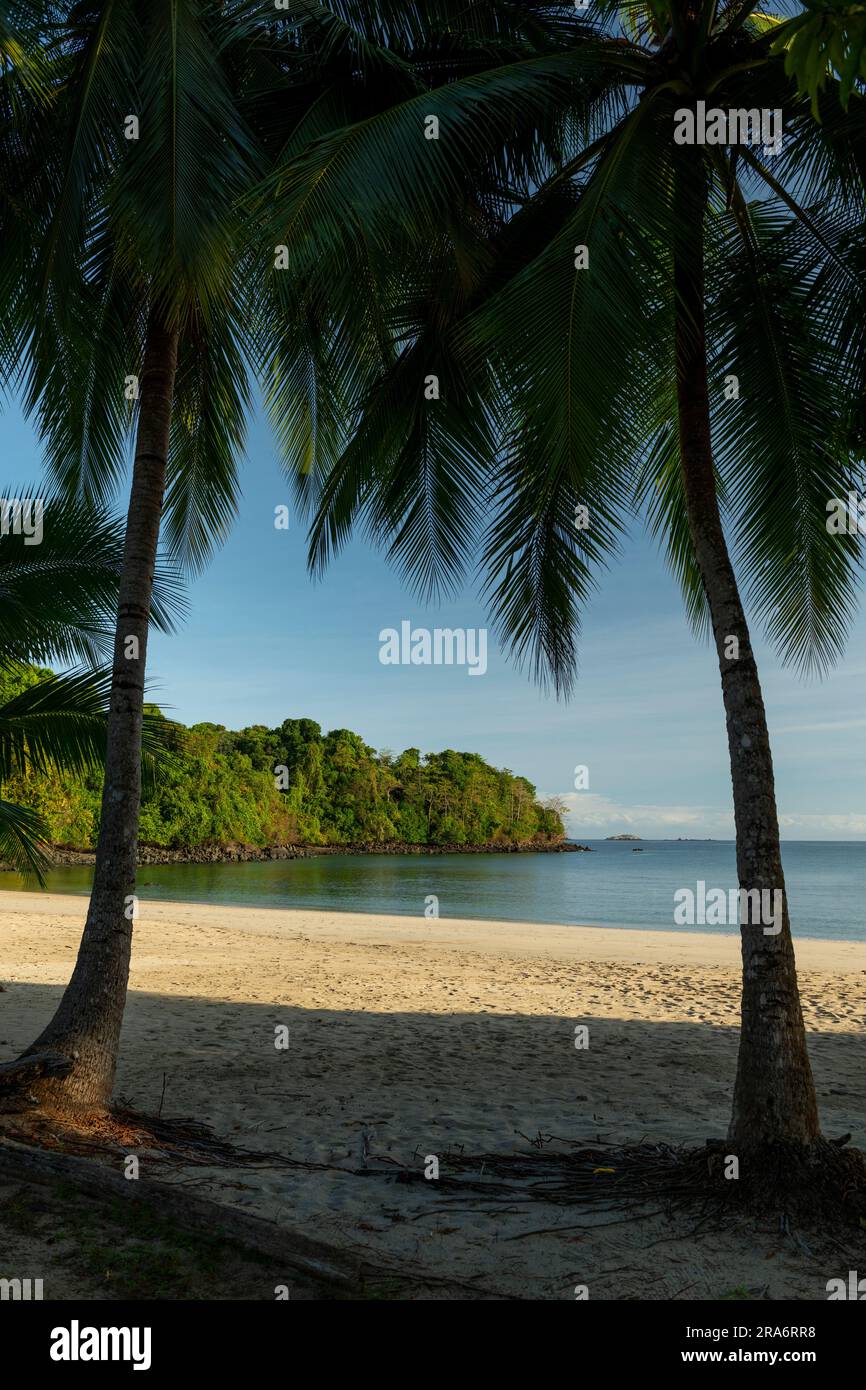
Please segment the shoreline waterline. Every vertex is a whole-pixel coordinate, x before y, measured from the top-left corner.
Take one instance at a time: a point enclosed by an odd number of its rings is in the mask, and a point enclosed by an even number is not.
[[[737,889],[735,846],[729,841],[646,841],[638,854],[631,842],[591,841],[592,853],[557,854],[327,855],[281,861],[141,866],[137,890],[142,901],[219,904],[229,907],[320,910],[411,918],[418,917],[549,924],[573,928],[579,924],[620,930],[692,932],[704,930],[738,940],[738,923],[702,922],[699,910],[683,923],[677,906],[692,895],[697,904]],[[787,842],[782,850],[790,917],[795,938],[866,941],[866,844],[859,842]],[[46,883],[47,891],[80,896],[90,893],[92,867],[67,867],[50,871]],[[39,891],[10,873],[0,875],[0,911],[8,891]]]
[[[428,946],[563,959],[688,964],[740,969],[740,932],[729,929],[716,930],[635,928],[498,919],[443,917],[432,919],[406,914],[352,911],[336,909],[285,908],[155,899],[142,899],[136,930],[139,934],[143,918],[151,927],[161,921],[225,932],[297,940],[347,940],[356,932],[362,945],[424,944]],[[795,937],[798,961],[808,969],[866,972],[866,942],[835,938]],[[79,893],[36,893],[11,890],[0,896],[0,926],[6,916],[77,918],[84,922],[86,895]]]

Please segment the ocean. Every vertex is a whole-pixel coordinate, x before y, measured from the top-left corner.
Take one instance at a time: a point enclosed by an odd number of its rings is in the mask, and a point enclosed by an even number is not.
[[[492,919],[639,929],[734,932],[737,926],[675,925],[675,893],[687,888],[700,897],[699,884],[727,891],[736,887],[734,844],[727,841],[651,841],[631,842],[589,841],[592,853],[492,855],[329,855],[297,860],[239,864],[147,866],[139,870],[138,893],[143,898],[277,908],[306,908],[421,917],[431,896],[437,898],[439,917]],[[866,941],[866,842],[790,842],[782,848],[792,926],[796,936]],[[48,891],[83,894],[89,892],[91,870],[65,867],[48,875]],[[24,887],[18,876],[0,872],[0,890]]]

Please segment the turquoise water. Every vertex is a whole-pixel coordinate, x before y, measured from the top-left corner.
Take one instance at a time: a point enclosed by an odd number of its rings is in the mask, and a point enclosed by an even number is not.
[[[593,852],[562,854],[404,856],[328,856],[264,863],[143,867],[139,872],[140,897],[278,908],[306,908],[421,916],[428,894],[438,896],[440,916],[676,930],[734,931],[724,926],[676,926],[674,922],[674,892],[704,882],[707,888],[736,888],[734,845],[723,841],[642,841],[640,854],[627,842],[587,841]],[[796,935],[819,938],[866,940],[866,842],[789,842],[782,847],[792,924]],[[68,868],[50,873],[49,891],[87,894],[90,882],[90,869]],[[0,872],[0,891],[24,886],[15,875]]]

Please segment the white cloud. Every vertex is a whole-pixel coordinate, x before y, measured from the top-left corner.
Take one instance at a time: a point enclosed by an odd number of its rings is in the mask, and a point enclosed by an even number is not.
[[[866,719],[851,719],[777,727],[772,730],[773,737],[794,734],[821,732],[849,731],[853,729],[866,728]]]
[[[844,835],[866,835],[866,814],[850,812],[836,814],[796,813],[780,814],[779,819],[781,829],[806,829],[824,832],[835,832]]]
[[[623,804],[605,796],[588,792],[570,792],[559,795],[566,806],[567,835],[573,837],[628,833],[639,834],[647,838],[663,838],[684,836],[733,839],[734,835],[733,811],[704,805]],[[787,830],[801,833],[787,838],[845,838],[866,835],[866,813],[852,812],[841,813],[779,812],[780,828],[784,837]]]
[[[580,834],[592,829],[615,833],[620,832],[640,833],[650,836],[656,831],[667,833],[678,830],[698,830],[703,834],[713,831],[733,835],[733,813],[705,806],[639,804],[628,806],[598,794],[587,792],[568,792],[561,796],[567,807],[567,826],[570,834]]]

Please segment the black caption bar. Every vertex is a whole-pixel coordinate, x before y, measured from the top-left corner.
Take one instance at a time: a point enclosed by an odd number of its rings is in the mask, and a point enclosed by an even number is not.
[[[345,1346],[347,1359],[358,1354],[358,1345],[333,1340],[343,1324],[362,1338],[368,1329],[379,1339],[400,1336],[400,1322],[379,1323],[380,1300],[354,1310],[341,1301],[292,1303],[288,1300],[271,1302],[0,1303],[0,1323],[5,1345],[23,1350],[28,1368],[52,1379],[127,1373],[139,1379],[174,1372],[256,1375],[268,1364],[296,1367],[299,1350],[332,1364],[335,1347]],[[581,1339],[563,1344],[578,1348],[583,1367],[589,1352],[599,1358],[609,1371],[666,1372],[675,1366],[700,1371],[702,1367],[812,1368],[825,1377],[860,1358],[865,1322],[859,1308],[839,1306],[844,1300],[823,1302],[576,1302],[557,1311],[546,1303],[541,1314],[553,1335]],[[499,1326],[496,1310],[472,1302],[472,1324],[466,1323],[467,1311],[453,1315],[440,1300],[423,1318],[426,1331],[436,1330],[436,1341],[425,1344],[424,1367],[429,1375],[431,1348],[438,1347],[443,1370],[466,1370],[465,1353],[446,1336],[449,1329],[484,1333],[483,1357],[493,1362],[512,1354],[522,1316],[509,1298],[508,1322]],[[537,1336],[539,1311],[526,1312],[533,1357],[545,1353]],[[321,1342],[315,1335],[318,1326],[329,1335]]]

